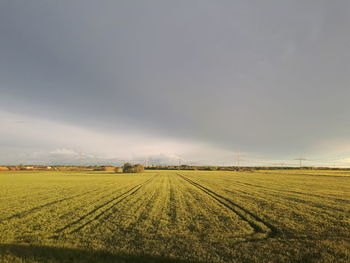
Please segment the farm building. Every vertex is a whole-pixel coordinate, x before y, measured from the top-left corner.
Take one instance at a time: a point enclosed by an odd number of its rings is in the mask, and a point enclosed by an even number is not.
[[[4,166],[0,166],[0,171],[9,171],[10,169],[8,167]]]
[[[115,169],[115,167],[113,166],[101,166],[101,170],[104,171],[114,171]]]
[[[37,165],[32,169],[39,171],[45,171],[50,170],[53,168],[50,166],[41,165]]]

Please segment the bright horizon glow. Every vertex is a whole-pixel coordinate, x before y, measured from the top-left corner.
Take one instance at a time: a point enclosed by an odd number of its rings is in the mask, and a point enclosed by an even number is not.
[[[169,165],[177,165],[180,159],[180,164],[195,165],[236,166],[238,161],[234,153],[218,149],[211,145],[189,143],[172,140],[160,140],[154,137],[127,131],[110,134],[84,129],[70,125],[39,119],[17,114],[0,111],[0,116],[6,129],[0,129],[0,138],[7,138],[9,144],[14,141],[20,141],[29,148],[21,152],[8,145],[6,154],[3,150],[0,156],[1,164],[13,165],[24,164],[53,165],[104,165],[108,164],[119,165],[126,161],[143,163]],[[246,153],[240,153],[240,166],[299,166],[298,162],[294,160],[271,159]],[[308,160],[302,161],[305,166],[335,167],[350,167],[350,158],[344,157],[339,159]],[[41,151],[32,151],[32,148],[39,148],[43,147]],[[217,159],[211,158],[214,152]],[[195,153],[197,158],[190,159]],[[210,153],[205,155],[205,151]],[[25,130],[25,134],[21,131]]]

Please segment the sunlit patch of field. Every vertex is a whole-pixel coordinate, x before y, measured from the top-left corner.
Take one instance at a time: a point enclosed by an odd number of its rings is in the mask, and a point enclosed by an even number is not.
[[[277,171],[237,172],[173,171],[155,171],[138,174],[116,174],[105,172],[0,172],[0,262],[198,262],[350,262],[350,173],[345,172],[293,170]]]

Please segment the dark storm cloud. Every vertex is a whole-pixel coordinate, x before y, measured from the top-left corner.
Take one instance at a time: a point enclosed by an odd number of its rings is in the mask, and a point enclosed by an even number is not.
[[[349,56],[350,34],[349,2],[344,1],[114,1],[2,1],[0,5],[0,81],[1,97],[0,110],[30,114],[93,129],[112,131],[124,126],[160,136],[210,142],[228,150],[241,150],[280,154],[296,154],[321,141],[339,137],[349,140],[349,117],[350,107],[347,101],[350,94]]]

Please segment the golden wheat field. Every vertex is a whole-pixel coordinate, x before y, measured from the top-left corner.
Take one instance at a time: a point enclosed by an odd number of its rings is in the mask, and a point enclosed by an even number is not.
[[[350,262],[350,172],[340,171],[281,170],[270,171],[266,170],[253,172],[195,171],[149,171],[139,174],[115,174],[111,172],[0,172],[0,262],[12,263],[27,262],[214,262]]]

